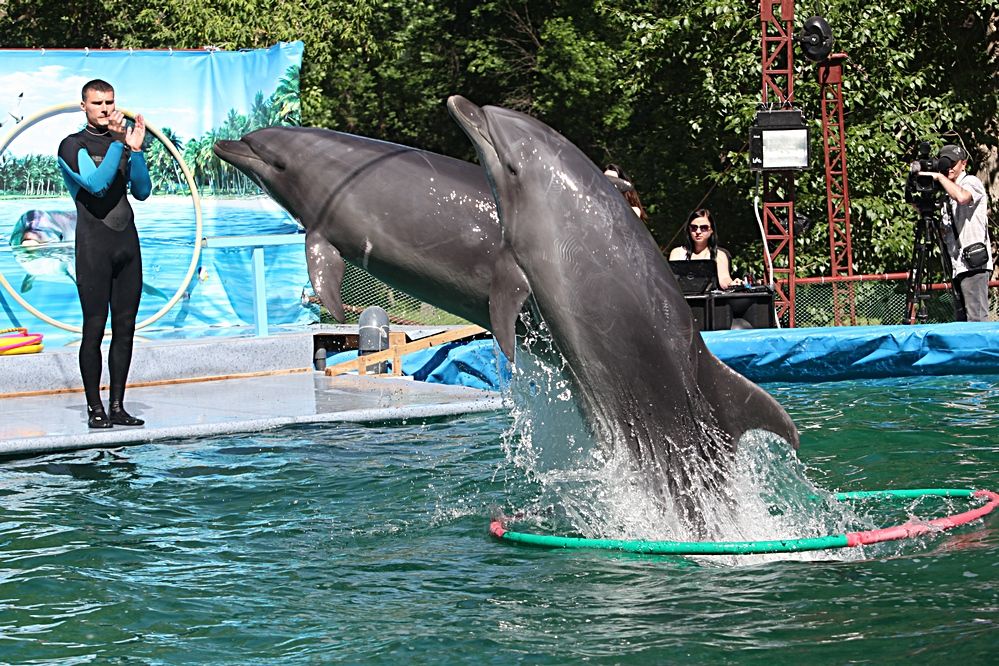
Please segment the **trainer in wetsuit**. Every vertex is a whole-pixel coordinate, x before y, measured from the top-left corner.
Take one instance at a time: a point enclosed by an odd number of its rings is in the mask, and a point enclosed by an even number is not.
[[[77,208],[76,253],[77,286],[83,314],[83,332],[79,360],[88,408],[88,425],[92,428],[108,428],[114,425],[140,426],[145,422],[129,414],[123,407],[123,397],[131,359],[135,326],[142,284],[142,272],[139,242],[132,209],[126,195],[128,188],[136,199],[145,200],[151,192],[151,182],[142,151],[145,129],[144,117],[136,115],[134,127],[127,127],[124,114],[116,110],[113,86],[102,80],[91,80],[83,86],[81,107],[86,115],[87,124],[84,129],[65,138],[60,144],[58,158],[65,182]],[[110,379],[109,410],[105,413],[100,394],[102,363],[101,344],[110,307],[112,332],[108,363]]]

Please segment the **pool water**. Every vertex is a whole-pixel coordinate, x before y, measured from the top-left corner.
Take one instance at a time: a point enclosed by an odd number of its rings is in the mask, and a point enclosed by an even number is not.
[[[0,662],[40,664],[125,663],[161,664],[384,663],[703,663],[774,664],[774,660],[824,663],[951,662],[987,663],[999,649],[999,515],[947,533],[849,557],[844,550],[816,559],[687,559],[596,551],[551,551],[498,543],[486,534],[491,512],[533,509],[545,492],[517,459],[504,432],[513,422],[505,412],[417,424],[309,426],[252,434],[136,446],[112,452],[86,451],[4,461],[0,480]],[[941,377],[768,387],[801,428],[800,460],[809,479],[825,490],[936,487],[999,489],[999,379],[988,377]],[[964,501],[936,500],[884,508],[884,520],[934,516],[966,509]],[[863,511],[865,520],[879,519],[877,507]]]

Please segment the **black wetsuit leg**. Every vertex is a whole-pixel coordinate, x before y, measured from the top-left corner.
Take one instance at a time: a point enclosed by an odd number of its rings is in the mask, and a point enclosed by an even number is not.
[[[90,221],[84,224],[78,223],[76,257],[78,291],[83,312],[83,333],[79,355],[80,365],[87,403],[92,406],[100,405],[100,380],[102,368],[101,344],[108,316],[109,301],[112,318],[112,343],[109,354],[109,369],[112,400],[122,400],[132,353],[132,341],[142,284],[141,258],[136,230],[132,225],[121,231],[116,231],[97,221]]]
[[[142,267],[139,240],[135,227],[131,226],[122,232],[113,232],[129,237],[122,242],[121,255],[115,259],[110,304],[112,338],[109,351],[110,403],[122,403],[133,350],[133,340],[142,286]]]

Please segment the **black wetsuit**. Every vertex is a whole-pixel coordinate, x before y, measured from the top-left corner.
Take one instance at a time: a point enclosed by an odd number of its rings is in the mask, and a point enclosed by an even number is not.
[[[152,190],[149,174],[142,152],[131,152],[107,133],[95,134],[87,128],[65,138],[60,144],[58,158],[65,182],[77,207],[76,253],[77,286],[83,314],[83,332],[79,355],[80,367],[88,406],[101,406],[99,387],[102,367],[101,346],[110,306],[112,333],[109,355],[110,401],[122,401],[131,359],[135,325],[142,285],[142,272],[139,242],[132,209],[126,195],[128,187],[136,199],[145,200]]]

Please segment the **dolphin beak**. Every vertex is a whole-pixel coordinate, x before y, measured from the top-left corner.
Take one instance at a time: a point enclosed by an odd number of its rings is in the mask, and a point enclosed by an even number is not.
[[[246,165],[252,162],[260,162],[260,159],[248,144],[241,140],[217,140],[213,147],[213,152],[220,158],[237,166],[241,166]]]
[[[492,143],[488,128],[488,121],[482,109],[467,99],[459,95],[454,95],[448,98],[447,105],[449,113],[471,140],[477,149],[482,149],[484,144],[492,148]],[[495,154],[495,148],[490,151]]]
[[[454,95],[449,98],[447,103],[449,114],[459,125],[475,146],[481,164],[485,169],[491,182],[493,178],[492,172],[500,170],[500,159],[489,130],[488,118],[484,110],[460,95]]]

